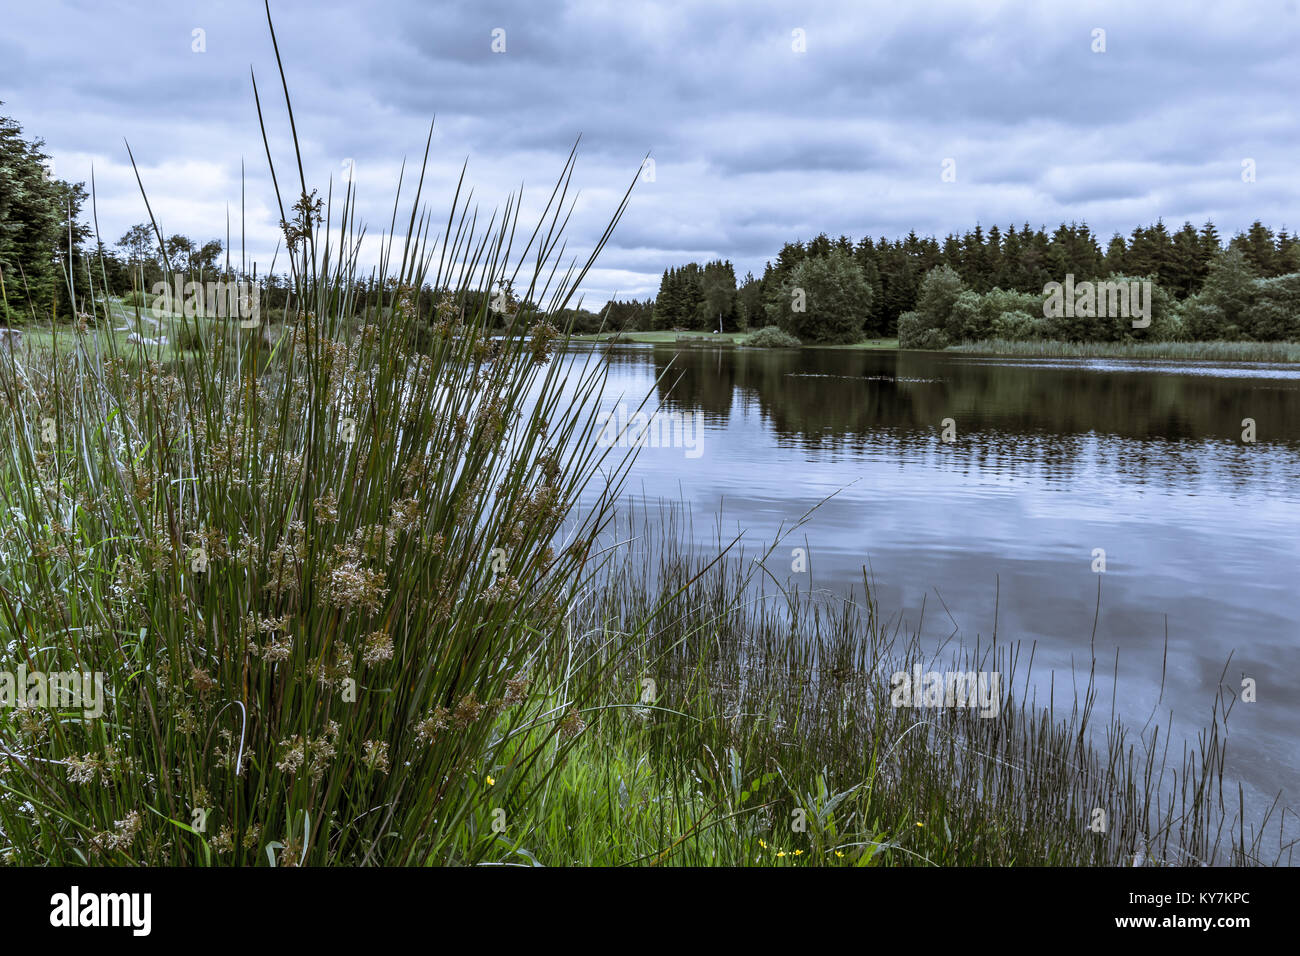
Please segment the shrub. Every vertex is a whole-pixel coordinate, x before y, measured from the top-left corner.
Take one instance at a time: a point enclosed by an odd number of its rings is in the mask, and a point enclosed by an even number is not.
[[[1185,299],[1179,310],[1183,328],[1191,339],[1200,341],[1213,340],[1230,341],[1226,335],[1227,319],[1222,308],[1198,295]]]
[[[1211,264],[1205,281],[1196,299],[1216,306],[1222,314],[1221,328],[1232,325],[1243,326],[1245,312],[1253,302],[1258,292],[1254,274],[1240,250],[1231,248],[1218,254]],[[1215,338],[1221,337],[1213,334],[1206,337]]]
[[[898,323],[899,349],[938,350],[944,349],[950,344],[946,334],[942,330],[928,327],[919,313],[914,311],[901,314]]]
[[[742,344],[749,347],[766,348],[799,348],[802,344],[800,340],[777,326],[766,326],[743,338]]]
[[[982,308],[982,296],[969,289],[962,291],[954,301],[943,329],[947,338],[954,342],[983,338],[988,334],[989,330],[984,320],[984,312]]]
[[[899,349],[939,350],[948,347],[949,341],[943,330],[929,327],[919,313],[912,311],[901,314],[898,323]]]
[[[1041,337],[1046,330],[1045,321],[1041,315],[1036,317],[1025,311],[1003,311],[993,323],[992,336],[999,339],[1014,341],[1026,341]]]
[[[1242,324],[1251,338],[1258,341],[1292,340],[1300,338],[1300,274],[1290,274],[1271,278],[1255,280],[1255,300],[1243,310]]]
[[[928,327],[938,329],[946,329],[953,309],[965,289],[964,283],[956,271],[945,263],[930,270],[922,280],[918,293],[915,311],[920,315]]]
[[[805,342],[852,343],[862,339],[862,329],[870,311],[873,293],[863,276],[861,269],[852,256],[840,249],[834,249],[828,255],[809,258],[798,263],[782,285],[773,314],[777,325],[791,335]],[[802,311],[796,311],[793,305],[802,298]]]

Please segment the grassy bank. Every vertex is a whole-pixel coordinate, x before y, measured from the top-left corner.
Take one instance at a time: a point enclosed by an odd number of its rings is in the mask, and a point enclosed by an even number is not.
[[[1053,341],[1017,341],[992,339],[949,347],[946,351],[983,355],[1038,358],[1116,358],[1142,360],[1162,359],[1183,361],[1287,363],[1300,362],[1300,343],[1274,342],[1214,342],[1076,343]]]
[[[1207,731],[1179,763],[1139,755],[1159,751],[1168,726],[1133,733],[1115,719],[1097,716],[1093,675],[1083,674],[1078,697],[1045,707],[1033,696],[1030,667],[1018,646],[993,643],[935,657],[915,638],[893,632],[877,617],[867,589],[854,600],[823,600],[777,589],[759,593],[756,566],[736,553],[716,561],[687,557],[673,523],[654,528],[629,524],[617,538],[635,543],[603,568],[598,584],[575,612],[575,671],[597,669],[596,700],[580,712],[585,728],[553,777],[553,786],[502,842],[498,863],[516,856],[543,863],[743,865],[1185,865],[1203,862],[1275,862],[1280,851],[1240,822],[1221,790],[1225,734],[1216,701],[1206,701]],[[994,717],[961,707],[894,707],[890,677],[917,665],[927,670],[997,671],[1004,693]],[[483,816],[526,782],[511,777],[506,791],[485,798]],[[1098,808],[1106,812],[1103,832],[1092,827]],[[493,781],[499,787],[510,766],[503,763]]]
[[[154,361],[168,363],[199,350],[199,337],[215,337],[226,321],[201,316],[188,318],[169,311],[126,305],[119,297],[103,296],[98,301],[95,314],[82,323],[22,327],[21,346],[71,352],[78,348],[79,337],[86,341],[90,350],[132,358],[138,354]],[[284,328],[265,322],[256,332],[278,341]],[[133,335],[156,342],[138,349],[131,339]],[[244,336],[254,335],[253,331],[244,330]]]
[[[696,339],[736,345],[741,345],[750,332],[708,333],[686,333],[663,331],[659,332],[630,332],[622,333],[576,334],[571,337],[574,342],[605,342],[633,344],[678,344],[679,339]],[[897,339],[878,338],[845,345],[821,345],[814,343],[804,343],[803,348],[896,350],[898,346]]]
[[[1300,343],[1270,342],[1217,342],[1075,343],[1055,341],[1020,341],[991,339],[948,347],[942,352],[995,356],[1037,358],[1120,358],[1124,359],[1223,362],[1300,363]],[[709,345],[742,346],[748,333],[721,333],[634,332],[620,334],[608,333],[571,336],[574,342],[608,342],[612,344],[648,344],[696,347]],[[804,343],[803,348],[843,350],[898,350],[898,338],[876,338],[845,345],[824,345]]]
[[[1167,726],[1135,734],[1095,713],[1093,684],[1056,711],[1039,705],[1020,649],[1000,642],[936,658],[877,618],[868,590],[845,600],[780,591],[748,556],[732,551],[714,562],[689,554],[674,522],[609,525],[606,505],[582,514],[572,504],[597,459],[584,406],[563,407],[536,328],[485,367],[487,317],[425,358],[402,351],[402,311],[387,333],[370,324],[354,334],[303,313],[282,361],[240,371],[238,346],[223,338],[175,369],[105,357],[82,341],[72,354],[11,356],[3,369],[3,432],[0,621],[10,645],[2,669],[102,671],[113,694],[105,719],[28,707],[0,714],[0,859],[18,863],[122,864],[1081,865],[1275,861],[1223,797],[1224,732],[1211,701],[1201,745],[1170,766],[1160,757]],[[1000,674],[997,712],[894,706],[890,675],[922,668]],[[360,423],[350,443],[336,426],[351,415]],[[540,407],[522,403],[529,387],[541,388]],[[38,434],[44,418],[57,423],[52,442]],[[565,439],[550,451],[543,428]]]
[[[713,342],[736,344],[748,333],[733,332],[723,333],[687,333],[671,331],[649,331],[641,332],[575,334],[570,337],[574,342],[609,342],[613,344],[672,344],[681,338],[696,338]]]

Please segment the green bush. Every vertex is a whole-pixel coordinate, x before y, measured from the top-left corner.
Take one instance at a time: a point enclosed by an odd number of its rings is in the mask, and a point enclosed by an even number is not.
[[[1289,274],[1277,277],[1255,280],[1255,298],[1242,312],[1242,324],[1250,338],[1257,341],[1300,340],[1300,274]]]
[[[940,329],[929,327],[918,312],[913,311],[904,313],[900,316],[898,324],[899,349],[940,350],[946,348],[950,343],[946,334]]]
[[[863,326],[869,315],[873,293],[856,261],[844,250],[834,249],[828,255],[805,259],[797,264],[783,284],[770,316],[781,329],[804,342],[851,343],[861,340]]]
[[[1032,339],[1045,337],[1046,328],[1045,321],[1041,315],[1035,316],[1023,311],[1003,311],[995,320],[992,327],[992,337],[1012,341],[1027,341]]]
[[[777,326],[765,326],[744,338],[742,344],[749,347],[768,348],[799,348],[802,344],[800,340]]]
[[[920,315],[927,327],[946,330],[952,311],[965,289],[964,283],[956,271],[945,264],[930,270],[922,280],[918,293],[915,311]]]
[[[962,290],[953,303],[943,328],[947,339],[955,342],[983,338],[989,334],[989,323],[986,323],[982,304],[983,297],[971,290]]]

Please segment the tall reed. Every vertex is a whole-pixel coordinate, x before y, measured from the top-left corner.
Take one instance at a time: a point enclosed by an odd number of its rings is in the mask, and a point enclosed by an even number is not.
[[[564,383],[549,356],[562,332],[544,317],[565,307],[626,206],[626,193],[585,264],[560,262],[575,155],[571,153],[535,228],[519,229],[520,198],[514,195],[484,226],[459,185],[441,228],[422,206],[428,142],[404,222],[393,221],[378,245],[383,300],[360,309],[352,299],[362,238],[352,184],[338,197],[309,188],[299,154],[285,175],[267,148],[291,271],[289,322],[274,343],[235,323],[203,323],[194,355],[163,365],[159,350],[82,330],[73,348],[7,353],[0,364],[0,634],[0,670],[102,674],[112,699],[98,720],[77,709],[25,706],[0,712],[0,859],[21,864],[270,864],[475,862],[498,842],[498,831],[470,826],[486,803],[511,815],[532,800],[573,738],[587,685],[556,670],[566,653],[568,605],[624,473],[625,462],[604,463],[593,423],[603,372],[595,361]],[[489,291],[507,280],[540,309],[508,302],[505,335],[493,336]],[[86,276],[75,283],[109,325],[104,277]],[[583,510],[575,502],[600,467],[609,495]],[[438,298],[431,336],[418,319],[430,289]],[[296,151],[297,133],[276,49]]]

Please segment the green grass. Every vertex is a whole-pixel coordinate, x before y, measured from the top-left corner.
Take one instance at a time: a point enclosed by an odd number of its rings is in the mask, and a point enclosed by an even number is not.
[[[647,331],[639,332],[584,334],[574,334],[570,338],[575,341],[604,342],[616,337],[617,342],[633,344],[672,344],[683,338],[696,338],[735,344],[747,334],[738,332],[719,333],[691,332],[687,333],[671,331]]]
[[[678,339],[691,338],[742,345],[745,337],[749,335],[749,331],[739,332],[715,333],[696,332],[684,333],[669,331],[604,333],[596,334],[575,334],[570,337],[575,341],[604,342],[617,335],[617,341],[632,344],[676,344]],[[814,343],[804,343],[804,348],[861,349],[886,350],[898,349],[898,339],[878,338],[846,345],[821,345]]]
[[[71,323],[61,323],[51,326],[21,326],[23,346],[53,351],[57,341],[59,350],[76,350],[79,336],[86,338],[88,349],[126,356],[141,355],[152,361],[168,363],[194,351],[192,335],[200,335],[211,338],[222,333],[222,327],[228,325],[229,321],[202,317],[186,318],[176,313],[164,311],[156,315],[153,311],[127,306],[116,296],[102,296],[98,299],[94,322],[81,329]],[[167,344],[148,345],[129,342],[132,331],[155,341],[160,336],[166,337]],[[276,339],[283,330],[267,327],[267,331]],[[145,316],[158,322],[157,327],[139,316]],[[244,335],[252,334],[245,329]]]
[[[949,347],[946,351],[973,354],[1015,357],[1160,359],[1188,361],[1300,363],[1300,343],[1274,342],[1226,342],[1074,343],[1054,341],[1014,341],[992,339]]]
[[[350,192],[326,208],[301,178],[284,198],[291,328],[272,354],[255,352],[235,328],[217,326],[184,360],[165,364],[110,335],[57,334],[54,347],[0,353],[0,669],[100,674],[112,697],[101,719],[75,706],[0,709],[0,861],[17,864],[277,865],[477,863],[497,855],[498,835],[475,824],[484,772],[527,782],[513,794],[511,812],[526,812],[562,765],[597,671],[568,672],[570,606],[612,503],[574,511],[577,494],[599,472],[616,495],[624,466],[596,445],[602,362],[566,376],[548,359],[562,333],[530,310],[514,315],[507,339],[493,339],[487,292],[503,276],[551,315],[564,308],[610,234],[601,235],[587,264],[555,272],[570,205],[571,155],[534,230],[518,229],[521,200],[513,196],[486,233],[458,190],[441,230],[414,229],[379,250],[392,283],[357,317],[347,296],[362,278],[353,265],[360,236]],[[418,299],[425,285],[442,290],[446,315],[427,335]],[[103,276],[78,276],[79,294],[106,304]],[[418,188],[407,191],[413,221],[423,208]],[[277,178],[290,183],[295,156]]]
[[[1034,701],[1026,651],[1004,640],[932,657],[915,636],[894,634],[876,614],[869,590],[844,600],[757,587],[768,573],[735,552],[713,561],[690,556],[680,543],[692,537],[670,519],[653,528],[630,520],[616,538],[630,543],[602,568],[574,613],[573,673],[596,672],[591,702],[579,712],[584,726],[537,799],[510,813],[492,862],[554,865],[837,866],[1161,865],[1277,862],[1261,832],[1249,833],[1220,788],[1226,734],[1220,701],[1206,700],[1207,729],[1197,746],[1170,764],[1168,756],[1146,763],[1147,747],[1161,754],[1168,725],[1135,732],[1096,714],[1095,672],[1084,670],[1074,699],[1058,698],[1056,711]],[[1000,713],[991,719],[960,708],[915,709],[892,707],[888,675],[917,663],[928,669],[997,669],[1007,693]],[[478,826],[486,826],[495,808],[515,807],[514,794],[529,784],[502,761],[481,793]],[[1105,832],[1091,830],[1094,807],[1108,814]],[[769,549],[762,563],[780,566]]]
[[[842,345],[805,345],[805,347],[837,349],[864,350],[898,350],[898,338],[869,338],[857,343]]]

